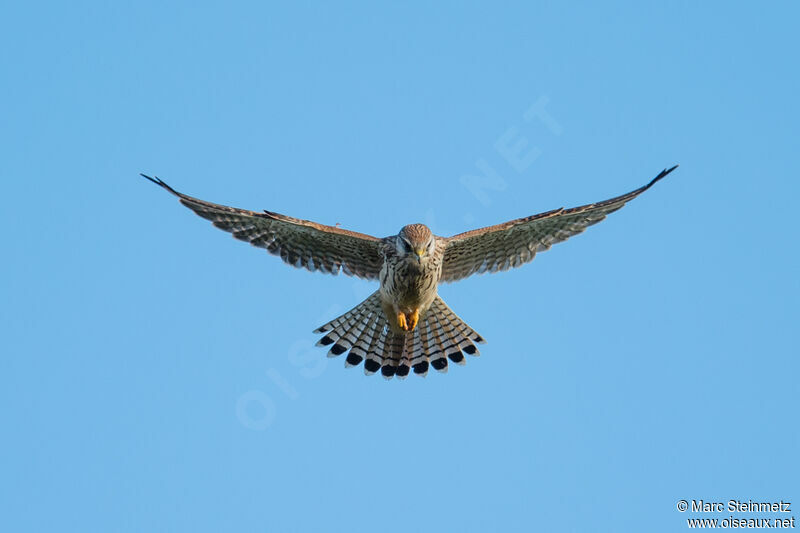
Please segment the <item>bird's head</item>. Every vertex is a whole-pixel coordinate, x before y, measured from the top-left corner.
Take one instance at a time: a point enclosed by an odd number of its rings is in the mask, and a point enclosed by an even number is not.
[[[422,224],[412,224],[403,227],[400,231],[396,240],[396,244],[398,256],[403,257],[411,257],[421,262],[422,260],[432,256],[435,250],[435,239],[430,229],[426,226]]]

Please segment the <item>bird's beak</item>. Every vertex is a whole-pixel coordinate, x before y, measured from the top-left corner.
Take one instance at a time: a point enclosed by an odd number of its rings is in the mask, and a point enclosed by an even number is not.
[[[425,250],[423,249],[419,249],[415,250],[415,252],[416,256],[417,254],[418,261],[421,261],[421,259],[425,253]]]

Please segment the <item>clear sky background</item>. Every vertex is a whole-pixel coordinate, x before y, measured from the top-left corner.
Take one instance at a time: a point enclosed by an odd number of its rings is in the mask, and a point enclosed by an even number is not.
[[[798,132],[797,3],[690,2],[593,4],[440,2],[430,5],[107,2],[45,2],[6,4],[0,11],[0,174],[3,183],[0,343],[0,530],[12,531],[684,531],[689,514],[676,511],[679,499],[792,501],[799,516],[798,419]],[[185,193],[219,203],[280,212],[385,237],[410,222],[425,222],[443,236],[555,208],[599,201],[634,189],[677,162],[679,170],[610,218],[513,272],[475,277],[439,290],[446,302],[488,340],[480,356],[443,374],[388,381],[326,357],[311,329],[355,305],[377,287],[372,283],[296,270],[210,226],[137,174],[153,173]],[[502,147],[525,141],[520,161]],[[481,167],[493,169],[494,178],[475,181]]]

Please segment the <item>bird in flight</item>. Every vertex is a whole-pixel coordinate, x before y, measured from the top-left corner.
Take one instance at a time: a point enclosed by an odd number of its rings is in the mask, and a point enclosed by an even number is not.
[[[397,235],[381,238],[267,211],[257,212],[210,203],[178,192],[157,177],[143,176],[178,197],[182,204],[236,238],[265,249],[291,266],[333,274],[339,273],[380,282],[379,289],[351,310],[316,329],[313,333],[324,334],[316,345],[329,347],[329,358],[346,353],[345,366],[363,365],[367,376],[380,371],[385,378],[405,378],[412,372],[425,376],[430,367],[445,373],[449,362],[465,364],[464,354],[479,356],[476,344],[485,340],[453,312],[436,293],[439,283],[457,281],[476,273],[497,272],[520,266],[533,260],[535,255],[599,222],[648,189],[675,169],[677,165],[661,172],[647,184],[626,194],[604,201],[568,209],[561,208],[448,237],[435,236],[423,223],[403,226]]]

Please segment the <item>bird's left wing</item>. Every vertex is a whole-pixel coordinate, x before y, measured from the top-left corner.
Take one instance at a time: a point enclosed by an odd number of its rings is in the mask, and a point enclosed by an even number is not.
[[[216,204],[197,199],[178,192],[158,178],[141,175],[178,197],[181,203],[202,217],[211,221],[214,226],[231,233],[236,238],[265,249],[272,254],[280,256],[283,261],[293,266],[335,274],[341,270],[345,274],[373,280],[378,277],[383,261],[381,252],[382,240],[372,236],[295,218],[268,211],[256,212]]]
[[[496,272],[519,266],[533,260],[535,253],[549,249],[552,245],[582,232],[589,226],[600,222],[609,214],[621,208],[628,202],[648,189],[675,169],[677,165],[663,171],[646,185],[629,193],[601,202],[568,209],[563,208],[456,235],[446,239],[441,281],[446,282],[462,279],[475,273]]]

